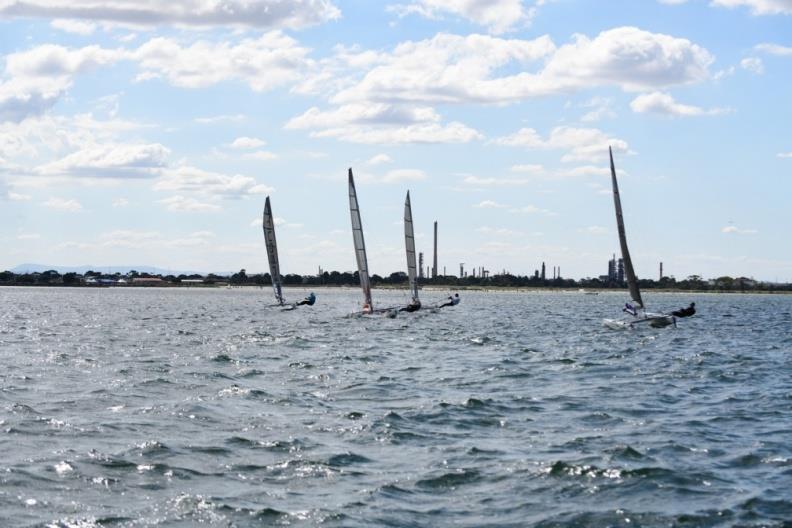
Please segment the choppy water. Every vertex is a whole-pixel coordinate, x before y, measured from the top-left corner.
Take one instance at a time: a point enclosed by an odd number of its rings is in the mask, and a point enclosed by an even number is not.
[[[397,319],[344,319],[360,302],[356,290],[318,290],[318,305],[290,312],[268,309],[270,290],[1,288],[0,293],[0,526],[279,526],[707,526],[791,526],[792,509],[792,296],[710,295],[656,295],[648,299],[655,308],[678,308],[695,299],[700,314],[672,329],[619,332],[602,328],[600,318],[617,315],[624,295],[585,296],[575,293],[463,293],[461,305],[435,313],[402,314]],[[376,292],[375,299],[404,299],[404,292]]]

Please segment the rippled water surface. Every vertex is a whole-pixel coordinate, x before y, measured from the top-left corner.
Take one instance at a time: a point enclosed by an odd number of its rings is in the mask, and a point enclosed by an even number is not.
[[[357,290],[318,290],[318,304],[287,313],[270,307],[270,290],[1,288],[0,301],[0,526],[405,526],[547,526],[791,526],[792,511],[792,296],[712,295],[653,295],[647,300],[654,309],[674,309],[695,300],[700,313],[675,328],[619,332],[602,328],[601,318],[619,315],[623,294],[461,292],[462,304],[434,313],[401,314],[396,318],[344,319],[361,301]],[[406,293],[375,291],[375,301],[403,301]],[[429,301],[444,293],[423,291]],[[307,292],[291,290],[290,298],[300,298]]]

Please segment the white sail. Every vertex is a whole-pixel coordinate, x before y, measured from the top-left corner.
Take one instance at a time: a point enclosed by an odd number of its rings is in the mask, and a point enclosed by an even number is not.
[[[415,241],[411,208],[410,195],[408,190],[406,197],[404,212],[404,221],[405,241],[409,286],[413,303],[419,303],[418,293]]]
[[[265,201],[265,206],[263,216],[263,229],[265,241],[269,264],[269,269],[272,281],[273,288],[276,300],[279,304],[283,305],[285,301],[282,294],[282,289],[280,277],[279,264],[274,226],[274,222],[271,209],[270,200],[268,196]]]
[[[349,197],[351,221],[353,234],[353,239],[361,287],[364,295],[365,301],[371,311],[373,308],[371,290],[365,244],[359,207],[351,167],[348,174],[349,182]]]
[[[614,201],[619,239],[624,267],[625,275],[627,279],[629,291],[633,302],[637,304],[636,308],[643,308],[644,306],[640,293],[637,280],[632,263],[627,244],[624,222],[618,186],[612,152],[612,150],[609,146],[610,163]]]

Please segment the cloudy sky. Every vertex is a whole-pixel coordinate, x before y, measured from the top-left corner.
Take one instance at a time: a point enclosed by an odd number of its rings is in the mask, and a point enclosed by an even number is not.
[[[355,171],[372,272],[385,275],[405,268],[401,222],[404,194],[410,189],[418,248],[431,261],[432,221],[440,222],[440,266],[456,274],[460,265],[529,274],[544,261],[572,279],[603,274],[618,245],[608,179],[607,146],[614,148],[631,248],[638,276],[655,277],[661,260],[667,275],[744,276],[792,282],[792,251],[788,231],[792,219],[792,0],[259,0],[0,0],[0,269],[28,262],[56,265],[148,265],[178,270],[263,272],[267,266],[260,217],[266,195],[272,196],[283,273],[314,273],[317,269],[352,270],[355,266],[346,190],[346,168]]]

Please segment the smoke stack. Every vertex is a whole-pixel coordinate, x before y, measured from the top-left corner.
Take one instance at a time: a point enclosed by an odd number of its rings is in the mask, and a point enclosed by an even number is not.
[[[436,220],[434,223],[434,252],[432,274],[432,278],[436,278],[438,269],[438,254],[437,250],[438,234],[438,224]]]

